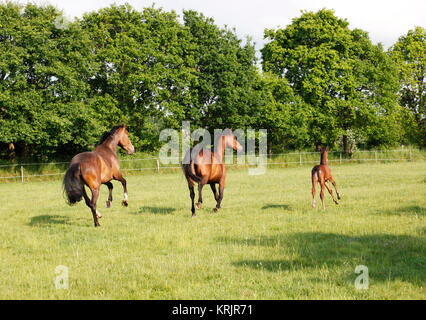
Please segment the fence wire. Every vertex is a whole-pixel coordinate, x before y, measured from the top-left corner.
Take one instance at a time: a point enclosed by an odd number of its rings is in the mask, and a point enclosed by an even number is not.
[[[402,150],[388,150],[384,151],[380,150],[375,151],[361,150],[353,154],[352,158],[346,158],[342,156],[344,152],[336,151],[329,151],[329,154],[339,154],[338,158],[333,156],[328,160],[330,163],[363,162],[367,162],[371,161],[375,162],[398,161],[414,161],[413,151],[407,148]],[[21,179],[21,182],[32,178],[41,177],[47,177],[60,176],[65,174],[66,170],[60,172],[31,174],[28,171],[27,167],[35,167],[66,166],[70,162],[62,162],[42,163],[37,163],[4,164],[0,165],[0,175],[2,171],[4,175],[0,177],[3,181],[9,179]],[[317,160],[303,159],[307,156],[319,155],[320,152],[288,152],[290,153],[266,154],[258,154],[257,157],[264,156],[267,160],[266,165],[271,166],[299,165],[319,163],[319,156]],[[121,171],[126,172],[142,172],[148,170],[159,172],[172,169],[180,169],[180,166],[161,165],[160,158],[136,158],[132,159],[124,159],[119,161],[126,164],[135,163],[142,161],[151,161],[157,164],[153,167],[142,167],[144,166],[126,168],[125,166],[122,166]],[[225,160],[225,165],[232,167],[252,167],[257,165],[247,161],[243,164],[233,163],[228,165]],[[399,153],[403,153],[406,157],[391,158],[387,158],[380,156],[386,153]],[[370,158],[363,157],[361,158],[356,158],[357,154],[367,154],[365,153],[374,154],[374,157]],[[287,158],[298,155],[298,161],[286,161],[283,157]],[[14,175],[5,175],[7,168],[15,169]],[[169,160],[179,160],[182,158],[168,157]],[[278,162],[272,160],[275,159],[282,157]],[[16,174],[16,169],[20,170],[20,174]],[[424,161],[422,155],[420,161]]]

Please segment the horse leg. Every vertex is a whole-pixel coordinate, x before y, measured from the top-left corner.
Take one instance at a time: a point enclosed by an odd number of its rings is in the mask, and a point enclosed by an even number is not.
[[[217,192],[215,183],[210,183],[211,188],[214,195],[215,200],[217,201],[219,196],[219,194]]]
[[[336,184],[333,178],[331,176],[329,180],[331,182],[334,187],[335,190],[337,195],[337,199],[340,200],[341,198],[341,194],[338,192]]]
[[[119,175],[116,179],[115,177],[115,179],[121,182],[123,187],[124,197],[123,202],[122,200],[122,205],[127,207],[128,205],[128,200],[127,185],[126,181],[121,174],[120,172]]]
[[[334,196],[333,191],[327,183],[328,182],[325,182],[325,186],[329,192],[332,197],[334,202],[337,204],[339,204],[335,197]]]
[[[190,196],[192,204],[191,210],[192,214],[192,217],[194,217],[196,216],[195,211],[194,201],[195,197],[194,184],[192,183],[188,182],[188,186],[190,191]]]
[[[201,181],[199,182],[198,187],[199,198],[197,204],[196,202],[196,207],[197,209],[201,209],[202,205],[202,190],[204,186],[207,182],[208,181],[208,177],[203,177]]]
[[[113,185],[111,182],[106,182],[105,184],[108,188],[109,189],[109,193],[108,200],[106,202],[106,207],[109,208],[111,207],[111,203],[113,199],[112,197]]]
[[[217,200],[217,204],[215,208],[214,207],[213,211],[216,212],[220,209],[221,205],[221,202],[223,198],[224,190],[224,182],[219,182],[219,195]]]
[[[86,204],[89,202],[89,206],[91,210],[92,209],[93,220],[95,223],[95,227],[99,227],[100,225],[98,219],[102,218],[102,216],[98,210],[96,210],[96,202],[98,201],[99,193],[99,187],[97,188],[92,190],[92,200],[88,201],[90,200],[89,199],[87,196],[86,191],[83,192],[84,200],[86,200]]]
[[[316,204],[315,198],[316,190],[316,186],[318,182],[318,179],[315,173],[313,176],[312,174],[312,196],[313,200],[312,204],[312,208],[315,208]]]
[[[321,187],[320,196],[323,208],[325,211],[324,195],[324,187],[325,183],[324,179],[321,179],[320,183]]]

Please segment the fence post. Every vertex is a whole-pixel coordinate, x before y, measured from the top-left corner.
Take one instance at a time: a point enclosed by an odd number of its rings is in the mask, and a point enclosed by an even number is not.
[[[409,151],[409,161],[411,162],[412,161],[412,157],[411,148]]]
[[[340,164],[342,164],[342,152],[340,152]]]
[[[159,164],[159,160],[157,158],[156,162],[157,166],[157,172],[159,172],[160,168]]]
[[[23,170],[23,166],[21,166],[21,183],[25,182],[24,181]]]
[[[299,153],[299,161],[300,167],[302,164],[302,156],[300,151]]]
[[[378,162],[377,159],[377,151],[375,151],[375,162],[377,163]]]

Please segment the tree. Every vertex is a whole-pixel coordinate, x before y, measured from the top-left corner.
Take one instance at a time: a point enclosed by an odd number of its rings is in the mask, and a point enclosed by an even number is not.
[[[404,116],[403,120],[405,123],[404,127],[407,133],[408,142],[417,143],[421,147],[426,147],[426,142],[425,137],[426,133],[425,100],[425,92],[426,88],[425,83],[426,61],[426,32],[424,28],[420,27],[416,27],[405,35],[400,37],[398,41],[389,49],[389,53],[397,65],[401,87],[399,102],[404,109]]]
[[[85,15],[81,22],[83,29],[87,30],[93,43],[95,59],[99,66],[94,78],[90,82],[92,93],[96,100],[95,107],[98,116],[103,123],[110,126],[120,121],[128,124],[135,145],[141,148],[152,150],[158,147],[159,142],[158,138],[160,130],[164,128],[177,128],[184,119],[184,105],[191,104],[191,93],[188,88],[195,79],[192,54],[191,35],[177,20],[177,15],[173,12],[164,12],[160,9],[146,8],[141,12],[136,11],[130,5],[113,6]]]
[[[348,131],[360,131],[366,134],[370,145],[393,144],[397,138],[396,123],[394,112],[396,107],[396,92],[398,88],[396,69],[393,63],[383,51],[381,45],[372,45],[367,33],[359,29],[349,30],[347,21],[337,18],[332,10],[322,9],[315,13],[305,12],[284,29],[265,30],[265,37],[271,41],[262,49],[263,67],[265,71],[270,71],[281,77],[286,78],[293,89],[313,111],[309,128],[312,144],[319,142],[332,144],[342,136],[345,153],[350,154],[350,147],[347,140]]]
[[[311,113],[310,106],[304,103],[302,99],[294,93],[286,78],[282,78],[270,73],[265,73],[260,77],[259,84],[259,89],[264,95],[263,99],[264,103],[256,116],[257,122],[256,128],[268,129],[268,153],[279,152],[285,149],[301,149],[309,144],[309,137],[308,124],[310,120]]]
[[[256,120],[253,115],[257,113],[261,103],[261,92],[256,89],[258,77],[254,46],[248,41],[244,46],[233,30],[226,28],[220,28],[214,24],[213,19],[205,17],[199,13],[191,10],[184,12],[184,25],[190,30],[195,50],[194,55],[197,80],[191,84],[190,90],[194,96],[193,105],[186,109],[186,117],[191,120],[197,125],[208,129],[221,128],[245,128],[254,124]]]
[[[96,126],[86,99],[87,81],[90,76],[90,43],[77,23],[69,23],[65,29],[56,23],[61,13],[51,6],[37,6],[30,4],[23,6],[9,2],[0,6],[0,71],[0,141],[11,150],[16,149],[20,155],[57,153],[65,148],[73,150],[82,150],[95,141],[93,130]]]

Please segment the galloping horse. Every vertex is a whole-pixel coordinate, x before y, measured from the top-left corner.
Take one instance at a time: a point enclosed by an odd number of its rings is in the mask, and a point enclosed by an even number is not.
[[[321,160],[320,165],[313,166],[312,173],[312,192],[313,200],[312,207],[315,208],[315,200],[316,184],[319,182],[321,186],[320,196],[322,203],[323,208],[325,211],[324,196],[324,186],[326,187],[333,199],[336,204],[338,204],[338,202],[334,196],[331,188],[327,183],[329,180],[333,185],[337,194],[337,199],[341,200],[341,196],[337,189],[336,184],[331,174],[331,170],[328,165],[328,157],[329,145],[324,149],[320,146],[316,147],[321,153]]]
[[[217,212],[220,207],[224,192],[226,172],[226,168],[223,162],[224,153],[226,146],[238,151],[239,151],[243,148],[238,141],[232,132],[232,130],[225,130],[224,134],[218,138],[221,140],[216,142],[216,150],[212,151],[208,149],[201,149],[193,160],[191,156],[192,149],[188,150],[184,158],[182,166],[185,176],[188,182],[192,204],[191,212],[193,217],[195,216],[194,197],[195,199],[194,182],[198,183],[199,200],[196,205],[197,209],[201,209],[202,199],[202,189],[205,184],[210,184],[213,194],[217,203],[213,211]],[[219,193],[217,193],[216,184],[219,184]]]
[[[126,182],[120,171],[120,163],[116,153],[117,146],[121,147],[129,154],[133,154],[135,150],[130,140],[126,130],[127,126],[121,125],[113,127],[110,131],[103,134],[98,145],[94,151],[80,153],[74,156],[66,173],[63,182],[64,188],[69,204],[72,205],[80,201],[84,197],[86,204],[91,210],[93,215],[95,227],[100,226],[98,219],[102,217],[96,207],[99,191],[101,184],[105,184],[109,190],[109,196],[106,205],[107,209],[111,206],[113,185],[110,181],[113,179],[121,182],[124,190],[124,199],[121,204],[128,207],[128,198]],[[92,199],[90,200],[85,189],[85,184],[90,188],[92,195]]]

